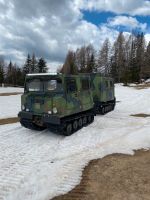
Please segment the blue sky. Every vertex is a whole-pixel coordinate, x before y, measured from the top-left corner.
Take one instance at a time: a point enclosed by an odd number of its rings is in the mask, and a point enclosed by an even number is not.
[[[83,18],[88,21],[98,26],[102,24],[103,23],[107,23],[108,18],[111,18],[116,16],[114,13],[110,12],[105,12],[91,11],[87,11],[83,10],[82,12],[83,14]]]
[[[121,15],[116,15],[115,13],[111,12],[107,12],[101,11],[103,12],[94,11],[90,11],[84,10],[82,11],[83,15],[83,19],[96,25],[96,26],[100,26],[104,24],[107,24],[109,20],[110,19],[114,18],[118,16],[120,16]],[[138,27],[133,27],[133,30],[142,31],[145,33],[150,29],[150,16],[144,16],[140,15],[138,16],[134,16],[134,17],[139,23],[144,24],[144,23],[147,24],[147,28],[143,30],[142,30]],[[121,31],[126,31],[130,32],[131,30],[131,28],[127,26],[123,26],[125,25],[123,23],[121,27],[121,25],[117,26],[114,27],[114,29]],[[131,17],[129,16],[131,15],[126,14],[122,14],[121,16]]]

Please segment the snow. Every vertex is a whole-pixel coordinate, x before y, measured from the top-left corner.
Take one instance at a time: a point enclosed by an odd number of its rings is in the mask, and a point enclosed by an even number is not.
[[[17,117],[18,112],[21,110],[21,95],[13,95],[9,96],[0,96],[0,119],[12,117]]]
[[[150,78],[146,80],[145,83],[150,83]]]
[[[121,85],[116,85],[116,97],[117,101],[120,101],[120,103],[118,103],[117,108],[115,111],[117,112],[118,110],[119,114],[123,114],[127,116],[131,114],[135,114],[140,113],[150,114],[150,88],[146,89],[138,90],[134,88],[125,87],[119,86]]]
[[[43,76],[54,75],[58,75],[58,73],[56,72],[51,72],[47,73],[39,73],[31,74],[27,74],[27,76],[38,76],[36,75]]]
[[[21,108],[21,95],[11,95],[9,96],[0,96],[0,119],[12,117],[16,117]],[[23,93],[24,89],[23,88],[13,87],[0,87],[0,94],[13,93]]]
[[[23,93],[24,89],[23,88],[13,87],[0,87],[0,94],[3,93],[11,93],[18,92]]]
[[[69,137],[66,137],[54,134],[47,130],[40,132],[32,131],[21,127],[19,123],[0,126],[0,200],[20,200],[24,199],[29,200],[48,200],[58,195],[66,193],[80,183],[82,171],[89,161],[98,158],[102,158],[107,155],[115,153],[121,153],[133,155],[135,150],[143,148],[148,150],[150,147],[150,118],[141,118],[129,116],[132,114],[145,113],[150,114],[150,89],[137,90],[133,88],[117,85],[116,88],[117,105],[114,111],[102,116],[96,116],[94,123],[82,129]],[[14,107],[20,108],[19,104],[14,104]]]

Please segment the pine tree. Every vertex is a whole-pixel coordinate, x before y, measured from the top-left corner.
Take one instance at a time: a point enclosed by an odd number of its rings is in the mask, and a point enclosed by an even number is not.
[[[13,69],[13,65],[11,61],[10,62],[7,68],[6,79],[8,84],[12,85],[13,83],[13,75],[12,77],[13,74],[12,73]]]
[[[136,60],[137,68],[139,76],[139,81],[138,79],[139,83],[143,77],[144,79],[143,75],[144,71],[144,62],[145,46],[145,41],[144,34],[142,33],[140,34],[138,34],[137,37],[137,47],[136,56]]]
[[[134,82],[140,82],[141,78],[142,80],[144,69],[144,63],[145,47],[145,43],[144,34],[142,33],[134,34],[136,33],[132,34],[131,49],[129,64],[129,66],[131,77],[131,81]]]
[[[77,49],[75,54],[76,56],[76,60],[75,63],[76,61],[76,65],[77,67],[79,72],[83,73],[86,72],[86,48],[87,47],[83,46],[82,47]]]
[[[3,66],[0,66],[0,84],[4,83],[4,70]]]
[[[96,66],[95,59],[95,50],[93,46],[94,45],[89,44],[91,45],[86,46],[82,46],[82,47],[77,49],[75,53],[75,60],[76,66],[78,70],[78,72],[83,73],[90,73],[94,71],[95,71]]]
[[[125,39],[123,33],[124,32],[120,32],[117,39],[114,44],[113,49],[113,55],[111,59],[111,73],[116,81],[116,82],[120,82],[123,78],[124,74],[123,76],[125,69]]]
[[[109,75],[110,73],[110,43],[108,38],[107,37],[102,46],[102,47],[99,52],[98,59],[98,71],[99,71],[105,75]]]
[[[4,75],[5,76],[4,68],[5,64],[3,58],[0,58],[0,84],[4,83],[4,77],[5,79]]]
[[[23,71],[25,75],[31,73],[32,73],[31,66],[31,61],[30,54],[28,54],[26,61],[23,67]]]
[[[145,63],[143,71],[143,78],[148,79],[146,78],[150,78],[150,42],[149,42],[146,50],[144,58],[145,58],[144,61],[145,59],[144,63]]]
[[[137,43],[136,36],[132,34],[131,37],[131,47],[129,59],[129,67],[131,79],[131,83],[132,82],[138,81],[138,75],[137,66],[136,59]]]
[[[85,72],[88,73],[92,73],[94,71],[95,67],[95,50],[93,46],[94,45],[89,44],[91,45],[88,45],[85,49]]]
[[[40,73],[46,73],[48,69],[47,70],[46,61],[42,58],[41,57],[38,61],[37,68],[37,72]]]
[[[23,86],[24,84],[24,74],[23,70],[18,67],[16,69],[16,85],[19,86]]]
[[[17,69],[16,62],[12,67],[12,85],[15,85],[13,86],[17,85]]]
[[[95,71],[95,57],[93,53],[92,54],[90,57],[90,59],[88,63],[86,72],[89,73],[91,73]]]
[[[37,61],[34,53],[33,53],[31,61],[31,72],[29,73],[37,73],[38,71],[37,65]]]

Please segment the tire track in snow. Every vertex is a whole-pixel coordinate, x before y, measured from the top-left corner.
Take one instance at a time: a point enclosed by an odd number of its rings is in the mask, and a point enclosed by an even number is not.
[[[0,146],[0,153],[1,151],[0,158],[0,199],[4,199],[11,191],[16,190],[19,186],[21,182],[25,178],[29,175],[33,168],[37,163],[41,162],[43,157],[45,156],[49,153],[52,157],[53,156],[52,152],[54,152],[56,147],[59,143],[58,142],[64,138],[60,136],[58,137],[57,137],[49,132],[47,131],[40,132],[30,131],[21,127],[21,129],[19,125],[14,128],[15,129],[10,128],[9,130],[9,127],[7,133],[9,134],[5,135],[6,131],[1,131]]]
[[[65,137],[53,134],[47,130],[42,132],[31,131],[21,127],[17,124],[10,126],[2,126],[0,133],[0,185],[0,200],[8,199],[21,200],[23,196],[24,199],[43,200],[42,194],[46,200],[53,197],[56,195],[64,193],[71,189],[81,181],[82,170],[88,162],[92,159],[105,156],[104,152],[108,148],[108,154],[112,152],[108,147],[118,144],[121,139],[127,137],[130,132],[138,130],[143,126],[148,126],[147,121],[140,121],[140,125],[133,124],[127,131],[126,127],[129,122],[125,117],[125,122],[120,123],[120,119],[115,118],[120,125],[119,129],[122,134],[116,132],[114,121],[110,114],[110,119],[107,115],[107,119],[112,121],[106,125],[106,117],[96,117],[95,122],[87,127],[85,127],[70,137]],[[98,119],[100,119],[101,123],[98,123]],[[121,151],[124,151],[123,146]],[[121,125],[123,129],[120,129]]]

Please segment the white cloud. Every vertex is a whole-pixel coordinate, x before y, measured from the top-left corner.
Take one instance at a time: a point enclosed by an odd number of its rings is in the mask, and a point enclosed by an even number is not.
[[[57,64],[60,65],[64,60],[68,49],[75,49],[83,45],[92,44],[99,49],[101,44],[107,36],[112,41],[118,32],[109,28],[104,25],[102,27],[98,27],[95,25],[82,19],[82,14],[79,8],[81,1],[79,0],[70,1],[66,0],[61,1],[59,0],[42,0],[44,1],[31,0],[33,1],[27,0],[24,3],[19,0],[10,0],[4,5],[8,5],[7,9],[0,13],[0,54],[3,54],[7,60],[16,61],[23,64],[25,58],[28,53],[32,54],[34,52],[38,57],[42,56],[46,59],[50,66],[54,65],[55,69]]]
[[[147,44],[147,46],[150,41],[150,33],[146,33],[148,34],[145,34],[146,44]]]
[[[136,18],[129,16],[117,16],[113,18],[110,18],[108,21],[108,25],[113,27],[114,26],[122,26],[130,28],[131,30],[137,28],[143,30],[141,31],[145,31],[147,27],[147,24],[145,23],[140,23]]]
[[[146,0],[129,0],[131,1],[123,0],[111,0],[113,1],[107,0],[82,0],[85,2],[83,3],[82,3],[80,7],[83,9],[93,10],[102,11],[108,11],[113,12],[117,14],[122,14],[139,15],[150,15],[150,1]]]
[[[24,1],[16,0],[7,0],[9,1],[0,0],[0,54],[3,54],[7,60],[13,59],[11,60],[22,65],[28,53],[32,54],[33,52],[39,57],[44,57],[47,61],[51,70],[54,69],[64,61],[68,49],[75,49],[83,45],[86,45],[90,43],[94,45],[96,49],[99,49],[107,36],[112,43],[118,34],[118,31],[112,27],[121,24],[119,18],[110,19],[109,24],[104,24],[99,27],[87,21],[83,20],[83,15],[80,9],[82,8],[102,10],[104,11],[108,10],[116,12],[133,11],[144,8],[141,0],[132,0],[127,3],[123,0],[121,1],[115,0],[111,1],[105,0],[98,1],[98,0],[58,0],[28,0]],[[136,19],[128,17],[130,18],[124,18],[124,24],[133,27],[141,27],[143,30],[146,25],[139,23]]]

